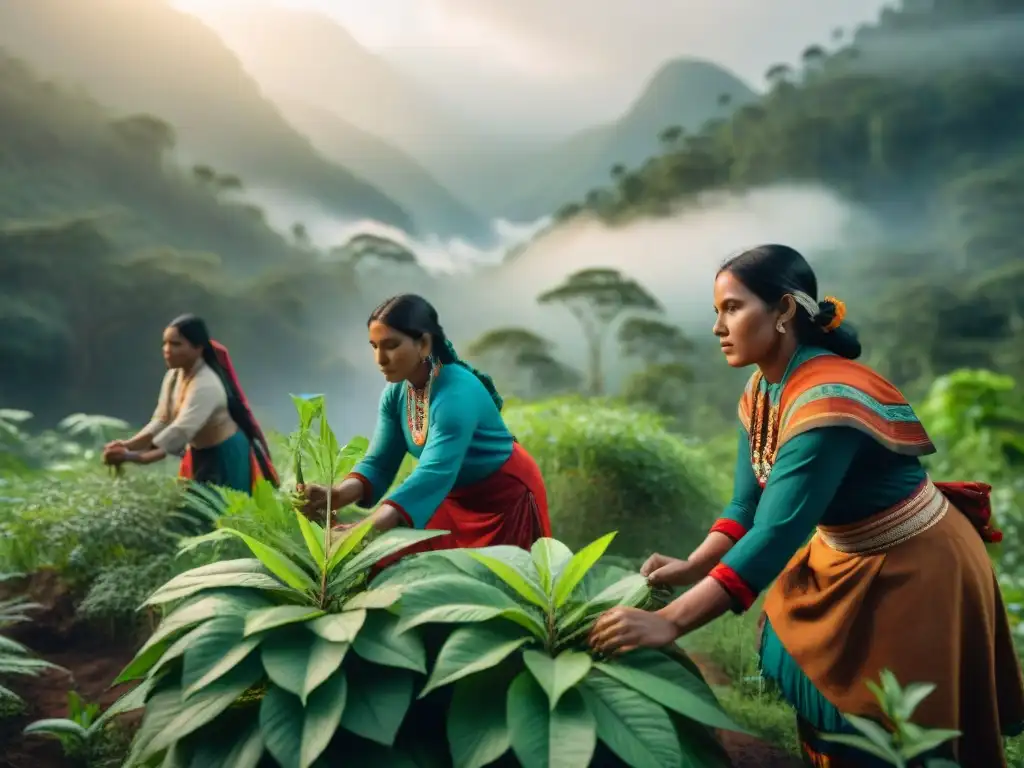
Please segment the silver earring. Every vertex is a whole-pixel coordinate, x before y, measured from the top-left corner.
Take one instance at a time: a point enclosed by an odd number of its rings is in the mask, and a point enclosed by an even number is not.
[[[782,322],[781,321],[777,322],[776,328],[777,332],[781,334],[785,334],[786,333],[786,329]]]

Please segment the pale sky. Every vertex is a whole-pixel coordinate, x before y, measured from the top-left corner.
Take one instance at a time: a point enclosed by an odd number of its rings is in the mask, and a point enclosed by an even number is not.
[[[833,29],[853,30],[858,25],[875,19],[885,0],[172,0],[177,6],[201,16],[226,7],[243,8],[261,4],[321,11],[333,17],[359,42],[462,111],[494,125],[517,125],[526,109],[532,114],[532,128],[555,135],[619,117],[639,94],[646,82],[664,61],[681,56],[703,58],[727,67],[757,90],[764,87],[764,73],[773,63],[797,62],[803,49],[813,43],[831,46]]]
[[[833,28],[850,28],[876,17],[885,0],[176,0],[178,6],[198,13],[227,6],[243,7],[261,3],[319,10],[334,16],[359,42],[374,50],[413,48],[423,55],[456,60],[476,57],[482,48],[489,52],[491,67],[530,78],[570,77],[620,68],[648,70],[663,60],[683,54],[721,62],[758,87],[768,66],[779,61],[794,61],[805,46],[813,42],[828,44]]]

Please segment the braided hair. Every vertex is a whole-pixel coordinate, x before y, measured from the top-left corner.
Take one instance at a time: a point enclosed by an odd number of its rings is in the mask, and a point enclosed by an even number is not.
[[[856,331],[844,322],[845,308],[840,301],[830,296],[819,302],[817,279],[812,267],[799,252],[785,245],[767,244],[748,250],[726,261],[718,272],[730,272],[748,289],[768,305],[776,308],[787,294],[795,299],[797,307],[794,323],[797,337],[801,343],[822,348],[848,359],[856,359],[861,356],[862,348]]]
[[[447,337],[439,321],[436,309],[424,298],[415,294],[401,294],[387,299],[372,311],[366,324],[380,322],[415,340],[421,340],[426,334],[432,337],[432,357],[443,365],[456,365],[468,369],[483,385],[500,412],[504,402],[491,377],[460,358],[453,344]]]

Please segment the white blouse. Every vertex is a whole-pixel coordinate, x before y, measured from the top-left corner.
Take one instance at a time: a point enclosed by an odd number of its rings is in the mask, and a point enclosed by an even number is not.
[[[143,433],[151,437],[153,445],[172,455],[183,456],[187,445],[199,449],[216,446],[236,433],[237,426],[230,416],[227,405],[228,401],[225,387],[215,372],[201,358],[187,375],[183,369],[170,369],[164,377],[156,409],[149,424],[144,428]]]

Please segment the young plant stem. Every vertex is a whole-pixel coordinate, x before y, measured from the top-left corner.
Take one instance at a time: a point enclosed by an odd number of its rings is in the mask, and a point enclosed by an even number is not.
[[[332,512],[333,470],[328,477],[328,483],[326,495],[326,507],[324,537],[324,560],[322,566],[319,607],[323,609],[326,603],[327,595],[328,564],[330,552],[332,521]]]

